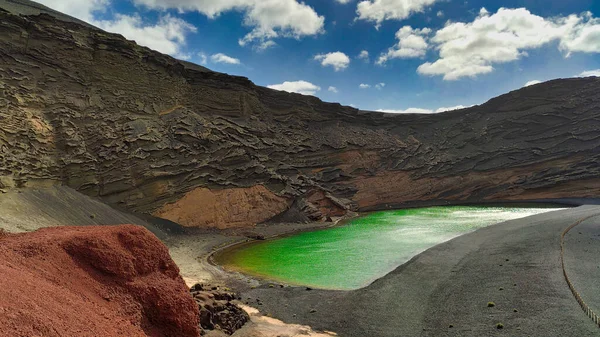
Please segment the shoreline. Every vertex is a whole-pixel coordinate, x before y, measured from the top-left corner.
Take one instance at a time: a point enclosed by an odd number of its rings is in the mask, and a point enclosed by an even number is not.
[[[548,199],[533,199],[511,200],[490,200],[468,201],[442,201],[438,200],[426,201],[415,201],[404,203],[392,203],[360,208],[358,212],[362,214],[371,212],[393,210],[431,207],[462,206],[471,206],[475,207],[479,206],[486,207],[513,205],[562,205],[566,207],[575,207],[587,205],[600,205],[600,198],[550,198]]]
[[[584,206],[540,214],[496,224],[453,239],[424,251],[367,287],[352,291],[306,290],[298,287],[276,288],[261,287],[241,293],[244,298],[260,298],[263,304],[261,311],[277,313],[276,318],[291,323],[310,325],[315,330],[335,331],[341,336],[376,336],[380,337],[411,336],[494,336],[499,335],[560,336],[564,335],[597,336],[597,329],[582,311],[566,284],[558,261],[560,234],[569,223],[591,214],[600,214],[600,206]],[[505,325],[503,331],[497,330],[495,326],[499,321]],[[494,309],[485,307],[490,300],[496,303]],[[540,320],[547,322],[543,327],[539,325]]]
[[[307,227],[293,228],[289,230],[284,229],[278,233],[271,233],[271,235],[265,236],[263,240],[247,238],[243,238],[220,247],[217,247],[207,254],[205,261],[222,272],[224,276],[230,275],[239,280],[240,276],[246,282],[245,286],[241,286],[236,282],[235,291],[245,291],[249,289],[253,289],[261,285],[269,283],[294,287],[306,287],[306,285],[295,284],[288,281],[275,279],[245,272],[240,270],[229,270],[215,261],[215,256],[229,249],[239,246],[270,240],[274,240],[295,235],[301,233],[317,231],[343,226],[347,222],[365,215],[353,212],[348,215],[337,219],[330,223],[326,222],[312,222],[307,224]],[[289,226],[289,224],[280,223],[276,224],[261,224],[259,229],[254,230],[260,233],[264,231],[268,232],[272,227],[283,226]]]
[[[290,281],[250,272],[241,269],[226,268],[215,260],[217,256],[237,247],[247,245],[251,245],[262,241],[275,240],[295,235],[300,233],[324,230],[345,225],[349,221],[366,216],[373,213],[407,209],[437,207],[452,207],[456,206],[473,207],[506,207],[539,208],[549,208],[558,207],[566,209],[576,207],[572,204],[562,203],[551,203],[546,200],[536,200],[531,201],[476,203],[454,204],[404,208],[396,209],[387,209],[356,213],[348,217],[342,217],[336,220],[332,224],[320,226],[327,223],[309,223],[314,225],[307,228],[296,228],[289,231],[285,231],[267,236],[262,240],[258,240],[245,237],[221,246],[214,247],[210,252],[206,254],[205,262],[221,271],[226,283],[231,282],[231,286],[237,291],[247,291],[268,283],[278,286],[285,285],[286,287],[309,288],[330,291],[355,291],[366,288],[380,279],[404,265],[409,263],[414,259],[428,250],[464,235],[468,235],[480,229],[461,234],[446,241],[437,244],[417,253],[408,260],[400,264],[384,275],[375,277],[368,283],[356,289],[347,289],[325,288],[313,285],[295,283]],[[241,276],[250,286],[226,279],[227,275],[236,280]],[[287,224],[277,223],[275,224],[262,224],[257,226],[263,227],[278,226],[287,226]],[[504,222],[501,222],[492,224],[486,227],[494,226]],[[260,232],[256,227],[255,231]],[[596,201],[600,202],[600,198]]]
[[[165,243],[169,248],[172,257],[180,268],[181,273],[189,286],[198,283],[207,283],[229,287],[239,291],[245,291],[268,282],[275,283],[283,283],[279,281],[268,280],[238,272],[227,270],[214,261],[214,255],[227,249],[239,245],[247,244],[257,241],[264,241],[251,238],[244,234],[261,235],[267,240],[271,240],[300,233],[326,229],[340,226],[357,215],[353,213],[351,217],[342,217],[330,223],[313,222],[298,224],[283,223],[267,224],[260,224],[251,229],[201,230],[192,229],[193,233],[176,235],[171,237]]]

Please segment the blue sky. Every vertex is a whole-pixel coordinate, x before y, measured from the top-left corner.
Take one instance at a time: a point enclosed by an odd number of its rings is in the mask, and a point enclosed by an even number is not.
[[[40,2],[160,51],[204,65],[213,70],[247,77],[259,85],[314,94],[324,100],[354,106],[361,109],[420,112],[434,112],[439,109],[480,104],[493,97],[521,87],[531,81],[543,81],[556,78],[600,73],[600,0],[513,0],[503,1],[479,0],[279,0],[87,0],[73,4],[71,0],[42,0]],[[368,52],[369,57],[358,58],[362,51]]]

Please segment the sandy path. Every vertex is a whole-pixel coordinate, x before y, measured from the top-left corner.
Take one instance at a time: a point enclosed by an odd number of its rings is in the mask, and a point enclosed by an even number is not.
[[[569,276],[575,288],[586,303],[595,313],[600,314],[600,216],[585,221],[572,229],[565,237],[565,266]],[[598,333],[600,336],[600,328]]]
[[[432,248],[366,288],[349,292],[341,292],[314,290],[308,291],[303,288],[273,288],[263,287],[243,293],[244,297],[260,298],[264,304],[261,311],[274,313],[275,317],[288,322],[309,325],[316,329],[335,331],[341,336],[496,336],[598,336],[599,330],[583,313],[574,299],[564,280],[560,263],[560,234],[568,225],[585,216],[600,213],[599,206],[584,206],[578,208],[548,213],[511,221],[485,228]],[[497,330],[496,323],[502,323],[505,329]],[[494,307],[488,308],[489,301],[496,303]]]
[[[328,337],[337,336],[337,334],[330,332],[316,332],[309,327],[297,324],[287,324],[274,318],[263,315],[257,309],[247,306],[242,306],[242,308],[250,314],[251,322],[246,324],[243,328],[235,332],[231,337],[280,337],[284,336],[289,337]]]

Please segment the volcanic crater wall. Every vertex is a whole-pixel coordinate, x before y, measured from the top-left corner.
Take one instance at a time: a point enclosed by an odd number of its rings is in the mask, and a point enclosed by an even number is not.
[[[597,196],[600,191],[599,167],[600,123],[600,78],[586,78],[557,80],[514,91],[476,107],[433,115],[394,115],[364,111],[321,101],[315,97],[280,92],[255,85],[247,79],[216,72],[154,52],[116,35],[74,22],[63,22],[47,14],[25,16],[0,10],[0,188],[33,187],[61,184],[131,210],[161,215],[189,226],[221,227],[251,225],[277,216],[288,221],[321,220],[344,213],[347,209],[366,210],[430,203],[586,197]]]

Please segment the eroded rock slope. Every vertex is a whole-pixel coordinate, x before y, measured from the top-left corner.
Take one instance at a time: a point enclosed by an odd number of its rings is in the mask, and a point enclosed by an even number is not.
[[[314,97],[281,92],[254,85],[248,79],[215,72],[159,54],[118,36],[75,22],[62,21],[49,15],[21,15],[1,1],[11,11],[0,11],[0,184],[5,188],[63,184],[107,202],[139,212],[153,213],[188,226],[220,227],[249,225],[273,218],[283,221],[322,220],[344,214],[348,209],[369,210],[403,205],[450,202],[593,197],[600,192],[599,168],[600,122],[600,78],[560,79],[514,91],[476,107],[434,115],[394,115],[364,111],[321,101]]]
[[[168,249],[153,235],[143,227],[126,225],[122,226],[60,227],[44,228],[32,233],[16,234],[0,233],[0,336],[133,336],[200,336],[198,307],[190,295],[177,267],[169,255]]]

